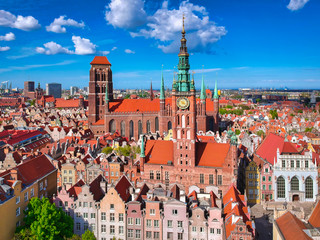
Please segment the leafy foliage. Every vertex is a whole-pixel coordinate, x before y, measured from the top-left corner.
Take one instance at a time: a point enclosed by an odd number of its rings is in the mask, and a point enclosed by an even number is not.
[[[269,113],[271,114],[273,120],[274,119],[278,119],[278,114],[276,109],[272,110],[271,109]]]
[[[305,130],[305,132],[311,132],[313,128],[312,127],[308,128],[308,126]]]
[[[239,129],[236,129],[235,132],[236,135],[240,135],[240,133],[241,133]]]
[[[106,147],[102,149],[102,153],[106,154],[110,154],[113,150],[113,148],[111,147]]]
[[[67,237],[73,237],[73,222],[72,218],[62,211],[62,209],[56,207],[55,204],[51,204],[48,198],[42,198],[41,200],[38,198],[32,198],[29,203],[26,211],[24,211],[25,215],[26,215],[24,220],[25,224],[24,228],[18,234],[25,232],[30,231],[32,237],[29,239],[44,239],[53,240],[64,239]]]
[[[261,137],[263,136],[264,138],[266,136],[265,132],[262,130],[260,130],[256,132],[257,135]]]
[[[96,240],[96,238],[93,232],[91,232],[88,228],[86,231],[82,236],[82,240]]]

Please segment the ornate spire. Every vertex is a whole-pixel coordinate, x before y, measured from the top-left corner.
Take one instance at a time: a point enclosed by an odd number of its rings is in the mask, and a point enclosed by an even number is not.
[[[162,65],[161,80],[160,96],[160,99],[164,100],[165,98],[165,92],[164,85],[163,70],[163,65]]]
[[[202,72],[202,81],[201,90],[200,99],[205,100],[206,98],[206,91],[204,81],[204,76]]]
[[[153,100],[154,96],[152,86],[152,78],[151,80],[150,92],[150,96],[151,102]]]
[[[141,148],[140,157],[144,158],[145,156],[144,141],[144,137],[142,134],[141,140],[142,138]]]
[[[182,28],[182,33],[181,31],[182,35],[183,39],[185,36],[185,28],[184,23],[185,17],[183,12],[183,14],[182,21],[183,19]]]
[[[188,56],[189,56],[188,52],[187,51],[186,43],[185,32],[186,34],[185,29],[184,23],[185,17],[183,13],[182,22],[182,30],[181,34],[182,32],[181,44],[179,56],[183,55]]]
[[[217,86],[217,81],[216,79],[215,84],[214,95],[214,99],[218,99],[219,98]]]

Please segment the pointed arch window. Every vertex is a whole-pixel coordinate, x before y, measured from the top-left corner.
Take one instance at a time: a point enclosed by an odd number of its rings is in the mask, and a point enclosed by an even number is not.
[[[155,131],[159,131],[159,120],[157,116],[155,119]]]
[[[121,127],[120,125],[121,129],[121,136],[124,137],[125,135],[125,122],[123,121],[121,121]]]
[[[310,176],[306,178],[305,183],[305,194],[306,194],[305,198],[310,199],[314,197],[313,194],[313,180]]]
[[[185,123],[186,123],[185,119],[185,115],[182,115],[181,120],[183,129],[184,127],[185,129]]]
[[[299,182],[298,178],[294,176],[291,180],[291,191],[299,191]]]
[[[168,132],[171,128],[172,130],[172,124],[170,120],[167,125],[168,125]]]
[[[134,138],[134,124],[132,120],[129,122],[129,132],[130,140],[133,136]]]
[[[281,175],[279,178],[278,176],[277,183],[277,197],[280,198],[285,198],[285,181],[283,177]]]
[[[116,123],[114,119],[112,119],[109,123],[109,130],[112,134],[113,133],[116,131]]]
[[[147,133],[151,132],[151,125],[149,120],[147,120],[146,125],[146,127]]]
[[[138,122],[138,134],[139,138],[142,133],[142,123],[140,119]]]

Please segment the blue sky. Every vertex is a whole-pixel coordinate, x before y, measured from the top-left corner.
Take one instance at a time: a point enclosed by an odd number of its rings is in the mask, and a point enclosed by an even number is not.
[[[205,0],[181,1],[127,0],[90,1],[80,0],[28,0],[0,1],[0,81],[12,81],[13,87],[23,87],[23,82],[30,79],[43,85],[49,82],[61,82],[63,87],[78,86],[88,86],[90,63],[95,55],[106,55],[112,64],[114,88],[149,88],[151,79],[155,88],[159,88],[162,63],[164,67],[165,86],[171,88],[174,68],[178,63],[177,55],[181,36],[181,17],[183,12],[186,17],[187,45],[189,49],[191,67],[195,74],[196,86],[200,87],[201,74],[204,73],[206,85],[213,89],[216,78],[220,88],[260,87],[319,88],[320,78],[320,0]]]

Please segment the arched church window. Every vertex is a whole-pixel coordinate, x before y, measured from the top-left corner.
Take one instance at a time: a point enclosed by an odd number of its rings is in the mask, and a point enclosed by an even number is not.
[[[185,126],[185,115],[182,115],[181,120],[183,129]]]
[[[178,114],[177,116],[177,125],[181,124],[180,123],[180,118]]]
[[[147,133],[151,132],[151,127],[149,119],[148,121],[147,119],[146,126]]]
[[[312,198],[313,198],[313,180],[310,176],[306,178],[305,183],[305,192],[306,196],[305,197],[309,199]]]
[[[299,191],[299,181],[297,177],[293,177],[291,180],[291,191]]]
[[[285,198],[285,181],[283,177],[281,175],[279,178],[278,176],[277,183],[277,197],[280,198]]]
[[[168,132],[171,128],[172,130],[172,124],[170,120],[167,125],[168,125]]]
[[[142,123],[140,119],[138,122],[138,134],[139,138],[142,133]]]
[[[186,119],[186,123],[188,127],[189,125],[189,115],[187,115]]]
[[[130,140],[133,136],[134,138],[134,124],[132,120],[129,122],[129,130]]]
[[[121,129],[121,136],[124,137],[125,135],[125,122],[123,121],[121,121],[121,127],[120,125]]]
[[[115,120],[112,119],[109,123],[109,130],[112,134],[113,133],[116,131],[116,124]]]
[[[157,116],[155,119],[155,131],[159,131],[159,120]]]

